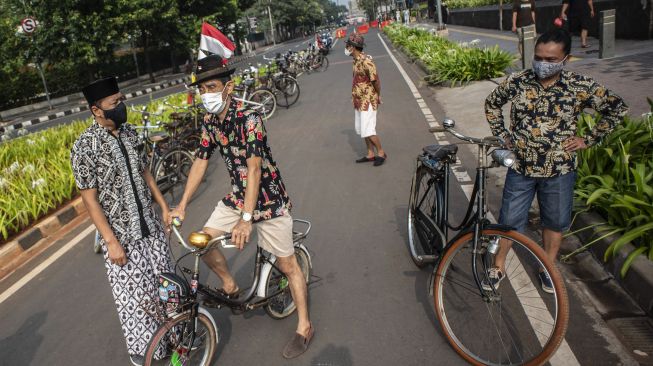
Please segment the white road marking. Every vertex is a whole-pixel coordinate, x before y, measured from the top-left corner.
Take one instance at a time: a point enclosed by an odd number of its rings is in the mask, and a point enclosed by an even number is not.
[[[564,338],[557,352],[550,358],[549,363],[554,366],[565,366],[580,365],[565,339]],[[376,34],[399,71],[415,98],[419,106],[422,107],[419,101],[423,100],[417,89],[412,81],[401,65],[392,53],[380,35]],[[537,313],[533,313],[532,306],[527,313],[529,321],[534,331],[541,329],[540,321],[534,319],[542,319],[552,322],[552,318],[548,311],[544,310],[537,311]],[[531,299],[528,304],[524,304],[525,300],[520,299],[521,305],[525,309],[531,305],[534,301],[542,305],[536,305],[541,309],[546,309],[544,302],[536,290],[538,295],[536,299]],[[466,184],[460,184],[468,200],[471,198],[471,191],[474,185]],[[464,183],[469,178],[468,174],[463,175],[458,172],[452,170],[460,183]],[[428,107],[421,109],[431,127],[432,127],[429,116],[432,117],[433,115]],[[488,219],[493,222],[496,222],[496,218],[488,211]],[[517,276],[516,283],[521,284],[524,279]],[[523,267],[518,257],[518,266]],[[434,133],[434,137],[438,140],[438,136]],[[460,164],[459,159],[455,164]],[[538,340],[542,341],[538,334]],[[441,144],[445,141],[439,141]],[[529,278],[525,279],[530,282]],[[523,276],[528,277],[524,274]]]
[[[76,236],[67,244],[61,248],[43,262],[36,267],[26,275],[6,290],[0,295],[0,304],[2,303],[20,289],[31,280],[37,276],[49,266],[80,242],[83,239],[96,229],[94,225],[90,225]]]

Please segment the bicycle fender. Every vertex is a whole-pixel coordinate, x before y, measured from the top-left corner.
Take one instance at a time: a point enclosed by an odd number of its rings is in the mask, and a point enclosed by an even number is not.
[[[257,296],[262,297],[262,298],[266,296],[266,287],[265,280],[273,268],[272,265],[276,263],[277,257],[271,254],[270,263],[264,263],[260,273],[259,281],[256,292]],[[295,244],[294,247],[305,252],[309,262],[309,267],[312,268],[312,259],[310,254],[306,247],[302,244]]]
[[[220,339],[219,330],[219,329],[216,324],[214,319],[208,310],[204,308],[201,306],[198,307],[198,312],[206,316],[210,321],[212,325],[216,331],[216,344],[218,344]]]
[[[510,231],[515,230],[515,228],[507,225],[497,224],[486,224],[488,225],[484,225],[484,229],[497,230],[497,231],[506,232]],[[460,237],[466,234],[471,232],[472,234],[474,231],[474,227],[472,226],[467,230],[456,235],[456,238]]]
[[[276,263],[277,257],[271,254],[270,262],[272,263],[265,262],[262,267],[260,274],[259,281],[256,292],[257,296],[263,298],[266,296],[266,285],[265,280],[268,276],[273,268],[272,264]]]

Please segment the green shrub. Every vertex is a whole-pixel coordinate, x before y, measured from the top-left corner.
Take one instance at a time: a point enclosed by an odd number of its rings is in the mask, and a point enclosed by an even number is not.
[[[88,119],[51,128],[0,143],[0,242],[5,241],[10,236],[20,232],[39,219],[68,201],[76,195],[77,191],[70,164],[70,150],[75,140],[90,124],[92,120]],[[185,102],[186,94],[178,94],[149,103],[147,111],[163,113],[152,119],[166,121],[173,110],[165,106],[163,102],[167,101],[174,105],[181,105]],[[140,125],[140,114],[131,112],[127,115],[129,123]]]
[[[447,0],[446,3],[449,9],[470,8],[485,6],[490,5],[498,5],[500,0]],[[503,1],[504,6],[511,6],[513,2],[509,1]]]
[[[621,276],[625,275],[633,260],[640,254],[644,254],[653,261],[653,117],[647,115],[640,118],[625,118],[623,124],[619,126],[600,144],[579,153],[578,178],[575,191],[576,206],[584,210],[591,209],[599,213],[607,222],[597,228],[602,237],[612,234],[621,234],[620,238],[613,242],[605,253],[605,260],[616,254],[626,243],[631,243],[637,248],[627,258],[621,270]],[[585,114],[579,121],[579,134],[582,135],[596,123],[596,118]]]
[[[410,28],[396,24],[383,28],[385,32],[394,44],[402,47],[409,57],[421,60],[426,66],[429,73],[427,80],[437,84],[449,83],[452,85],[503,76],[505,71],[514,61],[514,57],[497,46],[490,48],[477,48],[473,42],[460,44],[453,42],[420,29]]]

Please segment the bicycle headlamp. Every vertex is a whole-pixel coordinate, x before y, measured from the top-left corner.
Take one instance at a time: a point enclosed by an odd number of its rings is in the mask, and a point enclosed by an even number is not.
[[[504,149],[497,149],[492,152],[492,157],[495,162],[506,167],[511,167],[515,163],[516,159],[515,153],[510,150]]]

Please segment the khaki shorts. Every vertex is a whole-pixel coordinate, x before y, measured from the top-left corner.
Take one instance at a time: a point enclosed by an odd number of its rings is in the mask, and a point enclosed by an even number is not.
[[[293,221],[288,211],[284,215],[270,219],[254,223],[258,237],[258,245],[265,250],[278,257],[286,257],[294,254],[293,235],[292,231],[293,227]],[[219,230],[225,232],[231,232],[234,226],[237,224],[241,217],[240,211],[230,208],[220,201],[204,226],[208,228]]]

